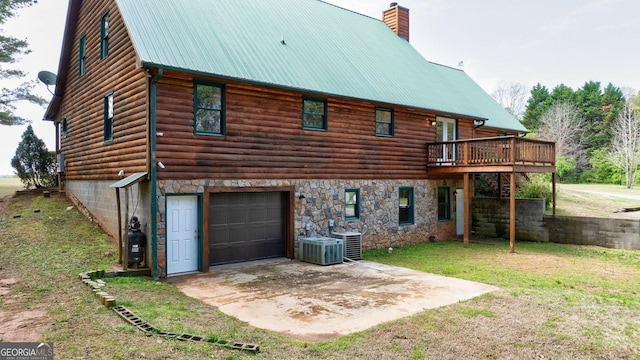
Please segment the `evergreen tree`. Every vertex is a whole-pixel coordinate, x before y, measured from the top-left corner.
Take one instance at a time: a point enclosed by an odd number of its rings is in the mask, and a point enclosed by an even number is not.
[[[534,132],[539,128],[541,116],[545,113],[552,103],[549,91],[546,87],[538,83],[532,88],[530,97],[527,104],[523,118],[522,123],[527,129]]]
[[[606,127],[604,121],[605,115],[602,106],[602,95],[600,82],[591,81],[584,84],[584,86],[576,91],[576,103],[580,111],[581,116],[585,123],[584,134],[584,143],[585,147],[589,153],[596,149],[608,146],[611,136],[607,136]]]
[[[38,188],[47,186],[51,186],[55,184],[54,169],[54,153],[48,151],[44,142],[36,136],[30,124],[22,135],[22,139],[11,162],[12,167],[15,169],[17,175],[25,185],[28,188],[32,186]]]
[[[35,81],[23,83],[16,88],[11,89],[7,88],[0,88],[0,124],[5,125],[18,125],[28,122],[27,120],[18,116],[14,113],[15,109],[15,103],[21,101],[26,101],[42,105],[46,103],[44,99],[36,95],[31,92],[35,84]],[[20,55],[25,55],[30,53],[26,40],[21,40],[10,36],[6,36],[2,28],[0,28],[0,65],[15,63]],[[16,11],[20,8],[37,3],[37,0],[2,0],[0,3],[0,27],[10,18],[16,15]],[[18,79],[23,78],[27,75],[21,70],[0,67],[0,78],[5,84],[7,79]]]

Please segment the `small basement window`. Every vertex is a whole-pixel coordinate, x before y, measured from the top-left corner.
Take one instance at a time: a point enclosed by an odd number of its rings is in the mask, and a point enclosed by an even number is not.
[[[409,225],[414,223],[414,206],[413,187],[399,187],[399,225]]]
[[[442,221],[446,221],[451,219],[451,214],[450,191],[450,187],[438,187],[438,220]]]
[[[359,212],[360,202],[359,189],[345,189],[345,220],[352,220],[359,219]]]

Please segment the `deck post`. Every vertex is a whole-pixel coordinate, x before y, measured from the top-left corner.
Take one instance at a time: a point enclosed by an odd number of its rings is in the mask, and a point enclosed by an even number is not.
[[[466,249],[469,245],[470,232],[471,214],[471,203],[470,205],[471,200],[470,177],[470,173],[466,172],[463,177],[464,179],[464,222],[463,241],[463,245]]]
[[[509,253],[515,253],[515,242],[516,208],[516,199],[515,195],[516,189],[516,173],[511,171],[510,178],[510,248]]]
[[[116,192],[116,200],[118,220],[118,263],[121,264],[123,263],[123,256],[122,252],[123,246],[123,233],[121,215],[121,211],[120,188],[118,187],[115,188]]]
[[[556,173],[552,173],[552,214],[554,218],[556,215]]]

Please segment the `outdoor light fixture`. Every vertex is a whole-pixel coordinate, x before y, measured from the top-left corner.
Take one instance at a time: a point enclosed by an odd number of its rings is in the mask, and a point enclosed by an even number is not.
[[[434,120],[432,120],[431,123],[432,126],[436,126],[436,121]]]
[[[120,170],[118,173],[118,176],[122,178],[123,176],[124,178],[125,172],[124,170]]]
[[[157,166],[162,169],[165,169],[165,165],[161,162],[157,162]]]

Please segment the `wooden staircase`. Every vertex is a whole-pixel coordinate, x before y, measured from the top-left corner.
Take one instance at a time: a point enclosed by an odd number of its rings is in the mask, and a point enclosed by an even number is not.
[[[495,190],[495,194],[500,198],[509,198],[510,196],[511,185],[510,182],[510,173],[482,173],[477,176],[484,178],[485,181]],[[516,173],[516,190],[520,187],[522,183],[530,181],[530,179],[526,173]]]

